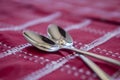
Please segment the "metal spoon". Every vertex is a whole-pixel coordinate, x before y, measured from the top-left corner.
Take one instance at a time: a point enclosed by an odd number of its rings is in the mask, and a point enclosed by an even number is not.
[[[57,44],[51,40],[41,35],[39,35],[39,34],[32,31],[27,30],[23,32],[24,37],[33,45],[39,49],[45,51],[49,52],[53,52],[59,50],[59,46]]]
[[[53,40],[46,38],[48,37],[45,37],[37,33],[35,33],[31,31],[24,31],[23,34],[28,41],[36,47],[40,49],[48,52],[52,52],[56,51],[60,49],[64,49],[62,48],[72,50],[77,52],[81,54],[88,55],[95,58],[109,62],[120,66],[120,62],[116,60],[103,56],[102,56],[88,52],[79,50],[80,49],[77,49],[72,46],[73,42],[71,41],[72,39],[67,32],[66,34],[65,31],[59,27],[58,29],[55,29],[60,31],[57,31],[61,33],[57,33],[55,31],[55,33],[54,33],[50,31],[48,32],[54,35],[55,34],[56,33],[56,35],[59,36],[58,39],[56,37],[55,39],[53,38],[55,37],[51,38],[57,41],[59,42],[56,42],[62,45],[60,45],[56,44]],[[63,36],[65,37],[62,37]]]
[[[56,41],[58,45],[59,44],[60,45],[59,48],[62,49],[67,49],[75,51],[80,53],[81,54],[88,55],[95,58],[106,61],[112,63],[116,65],[119,65],[120,67],[120,62],[116,60],[103,56],[91,53],[92,52],[88,52],[77,49],[71,45],[73,45],[73,42],[71,36],[67,33],[61,28],[55,25],[52,25],[51,28],[48,28],[48,32],[50,32],[48,34],[51,38],[52,39]]]
[[[48,34],[51,39],[54,40],[58,45],[63,46],[63,44],[61,44],[61,42],[60,42],[62,40],[62,41],[65,41],[64,48],[66,46],[68,47],[69,43],[66,41],[69,40],[69,42],[72,42],[73,40],[72,40],[71,36],[67,32],[64,32],[64,30],[62,30],[62,28],[61,29],[56,25],[55,24],[50,24],[48,28]],[[109,80],[110,78],[103,70],[97,66],[95,63],[83,55],[80,54],[79,56],[97,74],[101,80]],[[69,35],[68,37],[64,38],[64,36],[60,34],[59,34],[59,36],[58,35],[56,35],[56,33],[61,33],[62,32],[66,34]],[[61,31],[61,32],[58,32],[58,31]],[[71,43],[70,45],[72,45]],[[67,38],[69,38],[67,39]],[[58,30],[59,29],[59,30]],[[62,31],[61,30],[62,30]],[[52,33],[51,33],[52,32]]]

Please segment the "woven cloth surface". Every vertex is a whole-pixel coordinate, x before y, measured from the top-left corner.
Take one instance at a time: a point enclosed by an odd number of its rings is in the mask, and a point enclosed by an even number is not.
[[[60,26],[68,32],[72,37],[74,42],[74,46],[79,49],[84,47],[87,51],[92,52],[96,54],[104,56],[120,61],[120,1],[118,0],[63,0],[0,0],[0,80],[100,80],[98,76],[85,64],[81,58],[73,56],[75,52],[67,50],[60,50],[56,52],[52,52],[52,53],[42,51],[36,48],[29,43],[27,41],[24,37],[23,34],[23,30],[31,30],[39,33],[43,35],[47,36],[47,29],[49,24],[56,24]],[[104,61],[92,58],[88,56],[86,56],[94,62],[114,80],[120,80],[120,67]]]

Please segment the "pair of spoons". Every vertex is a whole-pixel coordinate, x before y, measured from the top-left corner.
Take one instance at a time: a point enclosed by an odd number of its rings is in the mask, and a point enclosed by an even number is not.
[[[95,58],[109,62],[120,66],[120,62],[116,60],[106,57],[91,53],[90,52],[82,51],[73,47],[73,41],[71,36],[64,30],[56,25],[52,24],[50,24],[48,28],[48,32],[49,38],[46,37],[34,32],[26,30],[23,34],[26,39],[33,45],[39,49],[45,51],[50,52],[54,52],[59,50],[60,49],[67,49],[75,51],[81,54],[87,55]],[[103,80],[109,80],[109,78],[106,73],[101,70],[97,65],[90,60],[84,56],[83,55],[79,55],[89,66],[92,70],[96,72],[99,77]]]

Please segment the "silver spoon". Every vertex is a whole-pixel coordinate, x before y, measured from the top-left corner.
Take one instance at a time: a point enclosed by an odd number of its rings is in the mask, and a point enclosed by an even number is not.
[[[36,47],[40,49],[45,51],[50,52],[58,51],[60,49],[67,49],[75,51],[81,54],[88,55],[95,58],[106,61],[112,63],[116,65],[119,65],[120,67],[120,62],[116,60],[103,56],[95,54],[89,52],[83,51],[80,50],[75,48],[72,46],[73,42],[71,41],[72,39],[67,32],[66,34],[65,31],[58,31],[62,33],[58,33],[54,32],[54,33],[49,31],[49,34],[50,32],[52,36],[53,35],[56,33],[57,36],[59,36],[60,36],[60,34],[64,36],[65,37],[61,37],[60,39],[62,40],[59,41],[57,40],[59,40],[59,37],[58,38],[58,39],[54,39],[54,38],[55,37],[51,38],[57,41],[59,42],[56,43],[62,44],[60,45],[56,44],[53,40],[49,39],[48,38],[41,35],[37,33],[30,31],[24,31],[23,34],[26,39],[32,44]],[[64,30],[60,28],[60,29],[57,30]],[[61,39],[63,38],[64,38],[66,39]]]
[[[112,63],[116,65],[119,65],[120,67],[120,62],[116,60],[103,56],[96,54],[92,54],[94,53],[84,51],[77,49],[71,45],[73,45],[73,42],[71,36],[67,33],[61,28],[60,27],[56,27],[56,25],[52,25],[52,27],[48,29],[49,34],[48,32],[49,36],[52,35],[51,38],[52,39],[56,41],[58,45],[59,43],[59,46],[60,44],[59,49],[67,49],[75,51],[81,54],[88,55],[95,58],[106,61]]]
[[[64,30],[62,30],[62,28],[60,29],[61,28],[54,24],[50,24],[48,28],[48,34],[51,39],[54,40],[58,45],[63,46],[63,44],[60,42],[60,40],[65,41],[65,43],[64,43],[64,48],[66,46],[68,47],[69,43],[66,41],[69,40],[69,42],[72,42],[73,40],[72,40],[71,36],[66,32]],[[79,55],[82,60],[91,68],[99,77],[101,80],[110,80],[110,77],[101,69],[95,63],[83,55]],[[58,33],[60,33],[62,32],[62,33],[64,33],[70,36],[64,38],[64,36]],[[56,36],[56,33],[59,34],[59,36]],[[61,31],[61,32],[58,32],[58,31]],[[69,38],[67,39],[67,38]],[[59,29],[59,30],[58,30]],[[62,31],[61,30],[62,30]],[[51,33],[52,32],[52,33]],[[68,43],[68,44],[67,44]],[[70,44],[71,45],[71,44]]]
[[[27,30],[23,32],[24,37],[33,45],[39,49],[45,51],[49,52],[53,52],[59,50],[59,46],[57,44],[51,40],[41,35],[39,35],[39,34],[32,31]]]

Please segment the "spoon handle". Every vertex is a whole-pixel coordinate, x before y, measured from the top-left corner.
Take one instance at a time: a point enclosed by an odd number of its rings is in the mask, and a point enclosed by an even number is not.
[[[87,55],[98,59],[111,63],[115,64],[116,65],[120,66],[120,61],[114,60],[114,59],[103,56],[89,52],[84,51],[77,49],[73,47],[71,48],[67,48],[69,49],[77,52],[81,54]]]
[[[100,68],[92,61],[85,56],[83,55],[79,55],[79,56],[91,69],[98,75],[101,80],[110,80],[110,77],[102,70],[100,69],[102,68]]]

